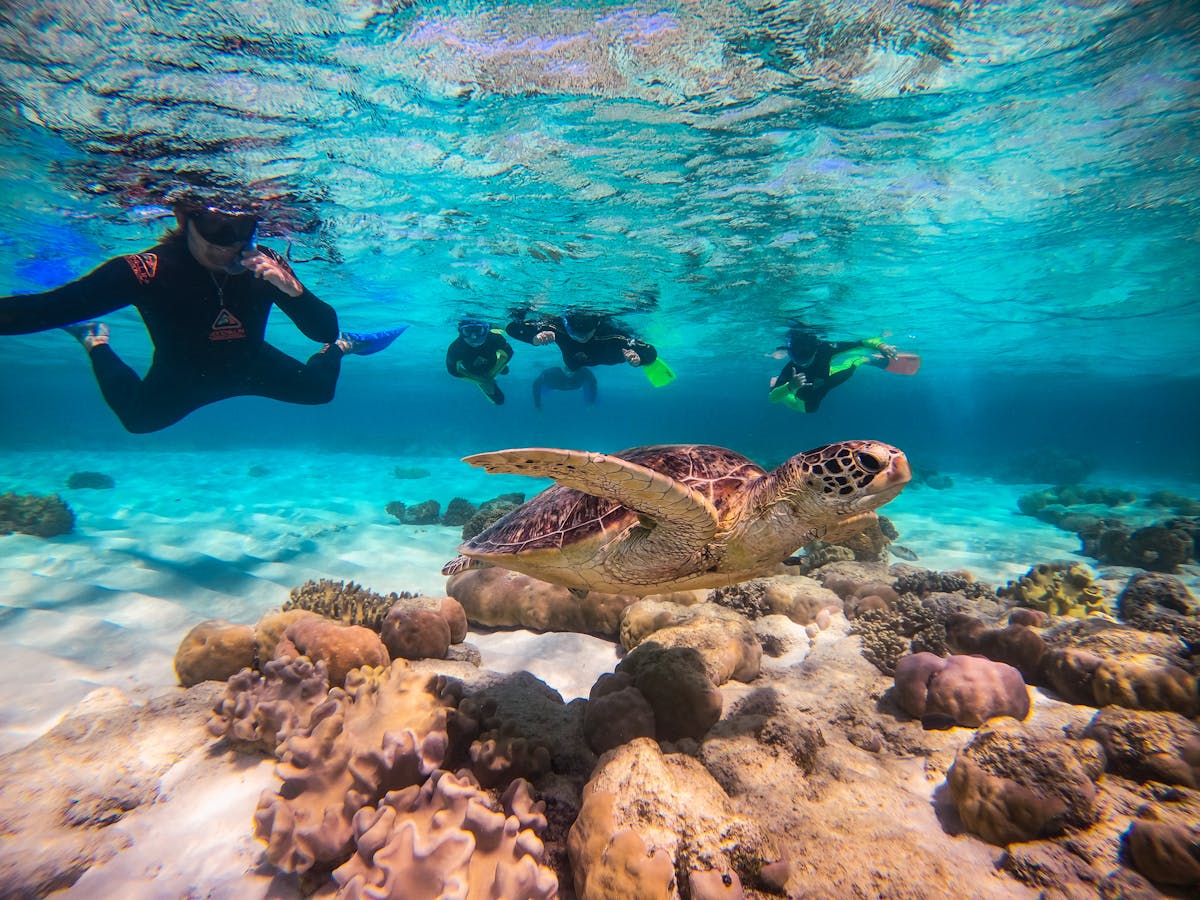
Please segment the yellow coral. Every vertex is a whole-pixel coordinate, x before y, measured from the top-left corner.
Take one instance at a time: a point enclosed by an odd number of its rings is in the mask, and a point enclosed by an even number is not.
[[[997,593],[1014,600],[1019,604],[1055,615],[1083,618],[1094,615],[1111,615],[1111,607],[1102,590],[1093,583],[1094,573],[1083,563],[1055,562],[1036,565],[1017,581],[1011,581]]]

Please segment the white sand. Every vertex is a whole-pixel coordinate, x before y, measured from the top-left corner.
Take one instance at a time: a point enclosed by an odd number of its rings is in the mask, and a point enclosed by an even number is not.
[[[443,594],[442,564],[453,556],[460,528],[402,525],[384,511],[388,501],[448,500],[457,495],[478,502],[508,491],[535,492],[546,483],[512,476],[489,476],[454,459],[295,452],[120,452],[106,453],[0,453],[0,489],[29,493],[60,493],[78,515],[75,533],[49,540],[23,535],[0,536],[0,752],[29,743],[96,686],[116,686],[132,696],[175,683],[171,663],[180,639],[196,622],[215,617],[250,623],[286,600],[290,589],[312,579],[353,580],[381,593],[404,590]],[[920,555],[919,565],[937,569],[969,568],[979,577],[1001,585],[1041,561],[1073,557],[1079,542],[1073,535],[1016,513],[1016,498],[1032,488],[955,475],[951,490],[912,487],[885,509],[901,531],[900,542]],[[609,642],[577,635],[552,636],[519,631],[469,637],[482,649],[485,667],[506,671],[527,668],[569,698],[585,695],[597,675],[615,665],[618,649]],[[118,482],[114,490],[66,490],[68,475],[83,470],[108,473]],[[392,472],[396,466],[428,470],[426,478],[398,479]],[[1146,491],[1164,486],[1195,497],[1195,485],[1131,485]],[[255,464],[269,471],[258,478],[247,474]]]

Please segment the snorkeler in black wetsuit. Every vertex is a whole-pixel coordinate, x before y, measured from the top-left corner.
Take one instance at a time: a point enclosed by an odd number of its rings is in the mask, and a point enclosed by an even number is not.
[[[815,413],[825,396],[834,388],[848,381],[858,366],[865,364],[885,368],[897,354],[896,349],[879,338],[840,342],[824,341],[808,329],[794,328],[789,331],[786,349],[789,357],[781,372],[771,382],[770,398],[800,412]],[[855,350],[862,351],[854,356],[841,356]]]
[[[283,257],[254,243],[258,220],[256,214],[218,209],[189,199],[174,205],[178,227],[148,251],[109,260],[81,279],[47,292],[0,298],[0,334],[22,334],[63,327],[77,337],[88,352],[103,397],[129,432],[146,433],[166,428],[200,407],[230,397],[252,395],[298,404],[322,404],[332,401],[343,353],[368,354],[384,349],[404,328],[373,334],[340,334],[335,310],[303,287]],[[142,379],[109,347],[107,326],[90,320],[132,304],[138,309],[155,347],[152,364]],[[326,345],[303,364],[264,341],[265,330],[271,306],[278,305],[307,337]]]
[[[542,407],[542,397],[547,389],[563,391],[582,389],[585,401],[588,405],[595,403],[597,392],[597,382],[594,374],[587,367],[570,372],[556,366],[543,370],[534,381],[532,388],[534,407],[540,411]]]
[[[503,405],[505,397],[495,380],[497,376],[508,372],[508,360],[512,357],[513,349],[500,332],[491,330],[489,323],[475,320],[464,320],[458,326],[458,336],[447,348],[446,365],[449,375],[474,381],[487,398],[496,405]]]
[[[570,312],[560,318],[549,318],[537,321],[520,320],[509,323],[506,329],[508,335],[518,340],[538,346],[557,342],[567,371],[574,371],[586,366],[628,364],[635,367],[652,365],[659,355],[653,346],[623,333],[603,317],[588,313]]]

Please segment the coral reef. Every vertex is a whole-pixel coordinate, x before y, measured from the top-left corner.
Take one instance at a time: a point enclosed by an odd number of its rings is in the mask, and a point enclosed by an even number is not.
[[[950,724],[977,728],[993,717],[1009,716],[1022,721],[1030,714],[1031,705],[1025,683],[1018,670],[1006,664],[975,656],[953,655],[945,659],[925,651],[902,658],[896,665],[895,684],[898,706],[928,727]]]
[[[245,749],[257,749],[270,754],[291,735],[308,727],[312,712],[326,700],[329,692],[329,678],[325,663],[320,660],[315,664],[305,657],[285,657],[270,660],[263,664],[261,674],[247,669],[239,672],[228,679],[224,693],[213,707],[207,730],[216,737],[225,737],[232,743]]]
[[[378,900],[435,900],[446,897],[479,898],[483,900],[550,900],[558,895],[558,882],[552,871],[541,865],[545,847],[537,835],[547,827],[542,805],[533,802],[528,783],[514,780],[497,805],[469,774],[437,770],[423,783],[388,793],[377,806],[365,806],[356,813],[353,824],[356,852],[332,874],[341,888],[338,897]]]
[[[966,827],[985,840],[1001,845],[1061,834],[1068,829],[1085,829],[1096,822],[1099,815],[1096,782],[1104,772],[1104,752],[1094,740],[1034,739],[1017,732],[988,731],[979,734],[959,752],[946,778],[952,799]]]
[[[347,624],[360,625],[379,632],[388,613],[398,600],[416,597],[408,592],[394,593],[384,596],[369,590],[353,582],[345,582],[322,579],[318,581],[309,581],[297,588],[292,589],[289,600],[283,605],[283,611],[302,609],[317,613],[329,619],[339,620]]]
[[[784,615],[797,624],[805,625],[813,623],[822,610],[839,611],[843,608],[842,599],[833,591],[808,577],[787,575],[752,580],[728,587],[713,589],[708,595],[708,601],[731,609],[751,619],[772,615]]]
[[[368,628],[312,616],[297,619],[287,627],[275,648],[275,657],[304,656],[315,662],[322,661],[326,666],[331,686],[341,686],[351,671],[364,666],[386,666],[391,661],[388,652],[377,633]]]
[[[1117,599],[1117,612],[1123,620],[1142,630],[1172,634],[1193,645],[1200,645],[1200,603],[1182,581],[1168,574],[1138,573],[1131,577]]]
[[[1177,518],[1132,530],[1122,522],[1104,519],[1086,523],[1077,530],[1083,544],[1082,553],[1105,564],[1137,567],[1158,572],[1170,573],[1177,571],[1180,565],[1195,560],[1200,539],[1200,520],[1193,518]]]
[[[1018,580],[1012,581],[997,591],[999,595],[1016,603],[1052,614],[1080,617],[1106,613],[1111,609],[1102,589],[1094,581],[1094,575],[1088,567],[1080,563],[1055,562],[1036,565]]]
[[[720,685],[731,679],[748,682],[757,677],[761,665],[762,647],[748,621],[739,613],[713,602],[687,606],[665,601],[643,599],[625,608],[621,620],[621,644],[627,650],[632,650],[650,638],[661,648],[686,647],[695,650],[702,659],[706,674],[714,684]]]
[[[277,749],[277,772],[283,783],[278,792],[264,794],[255,815],[255,835],[266,842],[266,860],[284,872],[304,872],[316,866],[329,867],[345,862],[353,848],[355,814],[388,792],[421,783],[443,764],[448,749],[447,716],[454,699],[445,693],[447,687],[438,676],[413,671],[400,661],[386,668],[356,670],[347,680],[345,690],[335,688],[311,714],[309,726],[290,735]]]
[[[526,496],[522,493],[511,493],[502,495],[482,503],[472,516],[463,525],[461,534],[464,541],[476,536],[501,517],[524,503]]]
[[[460,527],[466,524],[476,512],[474,504],[464,498],[454,497],[449,501],[441,518],[441,525]]]
[[[737,874],[742,882],[755,882],[762,867],[779,859],[778,851],[755,823],[735,812],[721,787],[697,760],[682,754],[666,754],[651,740],[640,738],[604,754],[584,791],[583,809],[571,831],[569,844],[576,891],[581,900],[608,898],[677,897],[674,873]]]
[[[242,669],[255,667],[257,660],[256,630],[250,626],[233,624],[220,618],[200,623],[192,628],[180,643],[174,659],[174,668],[180,685],[188,687],[206,680],[224,681]]]
[[[69,533],[74,529],[75,515],[69,506],[57,495],[22,495],[11,492],[0,494],[0,535],[18,533],[47,538]]]
[[[89,471],[78,471],[71,474],[67,480],[67,489],[111,489],[115,487],[115,482],[113,478],[105,473]]]
[[[622,611],[639,598],[591,591],[583,600],[574,597],[566,588],[496,567],[470,568],[451,576],[446,583],[446,592],[463,606],[469,620],[488,627],[522,627],[542,631],[572,631],[613,637],[618,633]]]
[[[1083,481],[1096,467],[1096,461],[1089,455],[1060,448],[1047,449],[1038,447],[1013,456],[1005,467],[1002,476],[1004,480],[1014,483],[1038,482],[1059,485],[1075,485]]]

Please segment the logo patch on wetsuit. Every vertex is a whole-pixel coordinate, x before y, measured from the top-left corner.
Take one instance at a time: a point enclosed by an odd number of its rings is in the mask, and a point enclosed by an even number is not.
[[[233,340],[245,338],[246,333],[243,325],[227,308],[222,308],[212,325],[209,337],[211,341]]]
[[[138,282],[143,285],[148,284],[156,275],[158,259],[156,254],[152,253],[127,255],[125,259],[130,266]]]

